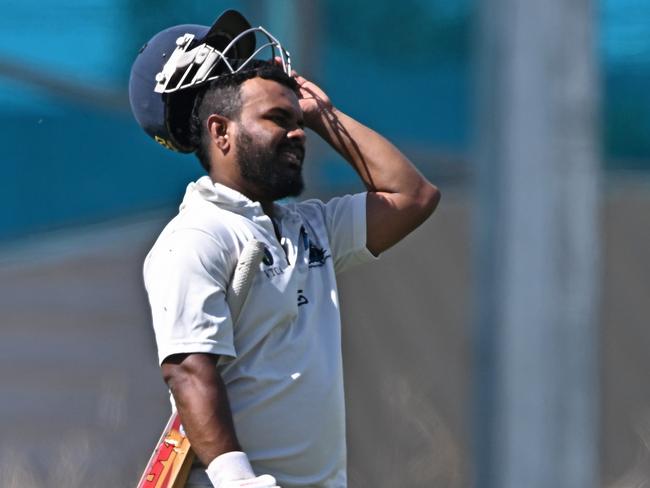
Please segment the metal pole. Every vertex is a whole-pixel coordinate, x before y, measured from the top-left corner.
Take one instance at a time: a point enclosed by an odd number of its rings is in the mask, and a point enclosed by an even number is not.
[[[566,1],[560,0],[496,0],[480,3],[477,155],[476,256],[476,412],[475,418],[476,486],[491,488],[549,488],[592,488],[597,486],[598,434],[597,342],[598,268],[598,81],[594,27],[595,7],[591,0]]]

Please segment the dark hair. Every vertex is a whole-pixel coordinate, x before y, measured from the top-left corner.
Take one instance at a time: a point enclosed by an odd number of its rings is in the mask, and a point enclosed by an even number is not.
[[[253,60],[241,71],[234,74],[223,76],[206,84],[204,88],[196,94],[189,124],[191,145],[195,148],[195,153],[201,164],[206,171],[210,172],[209,143],[209,136],[207,132],[206,121],[209,116],[216,113],[233,120],[238,120],[241,114],[242,104],[240,89],[244,81],[257,77],[275,81],[295,91],[299,88],[297,82],[291,77],[287,75],[279,65],[268,61]]]

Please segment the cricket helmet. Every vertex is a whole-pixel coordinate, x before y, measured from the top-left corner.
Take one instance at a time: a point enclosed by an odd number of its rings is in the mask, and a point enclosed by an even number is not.
[[[135,119],[150,137],[166,148],[178,152],[189,153],[195,150],[190,141],[189,122],[195,97],[200,86],[212,80],[244,70],[250,61],[264,52],[270,54],[269,59],[280,58],[283,69],[287,74],[291,74],[290,55],[264,27],[252,27],[242,14],[234,10],[228,10],[221,14],[211,27],[192,24],[179,25],[168,28],[153,36],[140,50],[132,66],[129,82],[129,100]],[[263,39],[258,48],[258,38]]]

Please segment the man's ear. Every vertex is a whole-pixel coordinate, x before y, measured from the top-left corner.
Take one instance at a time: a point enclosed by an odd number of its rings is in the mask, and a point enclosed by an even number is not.
[[[212,143],[224,154],[228,152],[231,146],[230,140],[231,122],[228,118],[218,114],[211,114],[206,121],[208,131]]]

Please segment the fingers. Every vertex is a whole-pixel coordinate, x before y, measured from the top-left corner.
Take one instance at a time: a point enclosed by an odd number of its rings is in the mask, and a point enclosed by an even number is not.
[[[306,79],[298,74],[296,70],[292,70],[291,72],[291,76],[297,80],[301,85],[307,81]],[[281,57],[279,56],[275,56],[273,62],[279,66],[283,66],[283,61]]]
[[[280,66],[284,67],[285,63],[283,60],[283,58],[279,56],[275,56],[273,60],[275,64]],[[292,70],[292,77],[295,72],[296,71]]]

